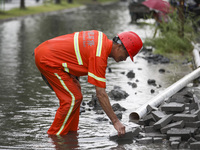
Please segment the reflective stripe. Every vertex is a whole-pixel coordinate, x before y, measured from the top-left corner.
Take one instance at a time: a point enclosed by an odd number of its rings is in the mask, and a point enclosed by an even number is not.
[[[101,55],[102,45],[103,37],[103,33],[99,31],[98,34],[98,43],[97,47],[96,56],[100,57]]]
[[[79,47],[79,41],[78,40],[79,32],[76,32],[74,35],[74,47],[76,55],[78,62],[79,65],[83,65],[82,59],[80,54]]]
[[[98,77],[95,75],[89,72],[88,71],[88,76],[89,76],[99,81],[106,82],[106,79],[104,78]]]
[[[62,65],[64,68],[65,72],[68,72],[69,74],[69,69],[67,67],[67,63],[62,63]]]
[[[75,103],[75,97],[72,92],[68,89],[64,82],[61,78],[57,73],[54,73],[56,77],[60,80],[60,82],[66,91],[71,95],[72,99],[71,105],[69,110],[66,116],[62,125],[60,129],[56,134],[56,135],[60,135],[60,134],[64,128],[66,123],[68,120],[74,107]]]

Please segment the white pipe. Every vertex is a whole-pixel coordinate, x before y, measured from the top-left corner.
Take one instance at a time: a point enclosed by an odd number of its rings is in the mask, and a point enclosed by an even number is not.
[[[136,122],[141,118],[147,113],[147,111],[146,107],[149,105],[154,107],[158,107],[165,99],[170,97],[176,93],[184,87],[189,83],[200,76],[200,68],[198,68],[192,72],[176,82],[166,89],[160,94],[155,97],[146,103],[141,107],[134,112],[132,112],[129,116],[130,121],[132,121]]]
[[[194,47],[193,53],[195,64],[197,68],[200,67],[200,61],[199,50],[195,48]]]

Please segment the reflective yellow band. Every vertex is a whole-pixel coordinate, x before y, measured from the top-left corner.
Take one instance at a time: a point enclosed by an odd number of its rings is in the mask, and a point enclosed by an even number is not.
[[[62,63],[62,65],[64,68],[65,72],[68,72],[69,74],[69,69],[67,67],[67,63]]]
[[[60,129],[56,134],[56,135],[60,135],[60,134],[65,126],[65,125],[69,118],[74,107],[75,103],[75,97],[72,92],[68,89],[64,82],[61,78],[57,73],[54,73],[56,77],[60,80],[60,82],[66,91],[71,95],[72,99],[71,105],[69,110],[66,116],[62,125]]]
[[[80,53],[79,48],[79,44],[78,40],[79,32],[76,32],[74,35],[74,47],[76,55],[78,62],[79,65],[83,65],[82,59]]]
[[[99,81],[106,82],[106,79],[104,78],[98,77],[95,75],[89,72],[88,71],[88,76],[89,76]]]
[[[101,55],[102,45],[103,37],[103,33],[99,31],[98,34],[98,43],[97,47],[96,56],[100,57]]]

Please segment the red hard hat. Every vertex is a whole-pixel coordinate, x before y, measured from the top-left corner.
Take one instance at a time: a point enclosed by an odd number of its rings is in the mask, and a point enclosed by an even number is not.
[[[141,38],[135,33],[131,31],[126,31],[128,32],[123,32],[118,34],[118,36],[128,52],[129,55],[132,61],[133,61],[133,57],[140,51],[143,45]]]

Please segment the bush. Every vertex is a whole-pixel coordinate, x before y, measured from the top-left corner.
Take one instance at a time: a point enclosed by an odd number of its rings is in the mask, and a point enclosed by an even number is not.
[[[180,20],[177,14],[178,13],[174,13],[169,16],[169,18],[170,18],[168,23],[160,23],[158,27],[157,26],[158,32],[158,36],[152,39],[146,39],[144,45],[153,46],[155,49],[155,53],[163,53],[161,54],[168,53],[174,53],[187,54],[191,52],[192,52],[193,48],[192,42],[194,42],[195,38],[195,34],[193,26],[194,22],[194,21],[191,16],[192,15],[188,15],[185,19],[184,26],[184,36],[180,36],[181,21]]]

